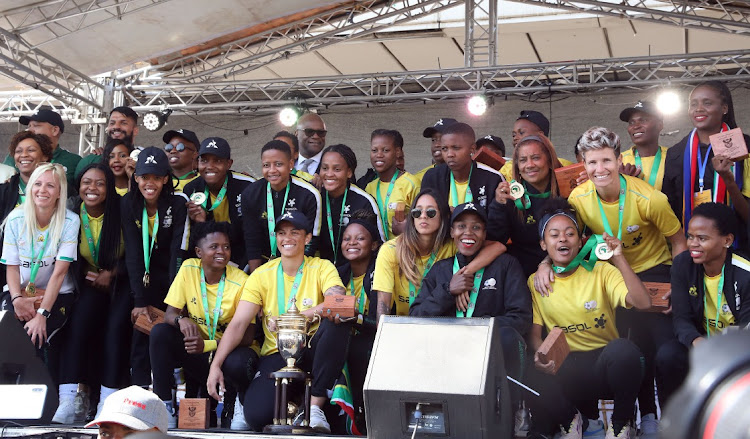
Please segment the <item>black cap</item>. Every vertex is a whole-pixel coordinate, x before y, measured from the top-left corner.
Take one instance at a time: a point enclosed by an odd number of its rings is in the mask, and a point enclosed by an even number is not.
[[[457,120],[450,118],[441,118],[433,126],[426,128],[423,132],[423,137],[427,138],[431,138],[435,133],[442,133],[443,129],[453,124],[457,123]]]
[[[288,211],[276,220],[275,230],[279,228],[280,223],[285,221],[289,222],[297,229],[304,230],[308,233],[311,233],[310,223],[306,216],[302,212],[296,211]]]
[[[64,124],[62,118],[59,113],[49,109],[41,109],[36,111],[33,115],[29,116],[23,116],[19,117],[19,123],[23,125],[28,125],[32,121],[45,122],[60,128],[60,132],[63,133],[64,131]]]
[[[620,120],[624,122],[628,122],[633,113],[640,111],[657,117],[662,120],[663,116],[655,104],[649,101],[638,101],[636,104],[623,110],[622,111],[619,116]]]
[[[227,159],[231,159],[231,151],[230,147],[228,143],[225,139],[218,137],[207,137],[200,145],[199,156],[206,154],[211,154],[221,158]]]
[[[194,132],[186,129],[180,129],[176,130],[169,130],[164,134],[162,139],[164,143],[169,143],[172,139],[176,137],[180,137],[192,143],[197,148],[199,148],[201,144],[200,141]]]
[[[461,204],[455,207],[451,215],[451,225],[455,222],[458,217],[464,213],[469,212],[473,213],[479,216],[486,225],[487,221],[487,217],[485,212],[483,208],[479,208],[472,202]]]
[[[548,137],[549,135],[550,122],[542,113],[535,111],[525,110],[521,111],[520,115],[516,120],[526,119],[538,126],[545,136]]]
[[[152,146],[140,150],[135,170],[135,175],[140,176],[150,174],[161,176],[169,175],[170,171],[170,167],[168,163],[168,159],[163,149]]]
[[[497,149],[501,151],[502,155],[505,155],[506,151],[505,145],[503,141],[500,137],[492,135],[488,135],[481,138],[477,139],[475,143],[477,148],[481,148],[483,145],[488,144],[494,145]]]

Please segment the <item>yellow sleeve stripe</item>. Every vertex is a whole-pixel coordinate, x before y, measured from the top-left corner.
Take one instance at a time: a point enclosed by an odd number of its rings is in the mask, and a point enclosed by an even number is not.
[[[742,269],[746,271],[750,272],[750,261],[736,254],[732,254],[732,265],[733,265]]]

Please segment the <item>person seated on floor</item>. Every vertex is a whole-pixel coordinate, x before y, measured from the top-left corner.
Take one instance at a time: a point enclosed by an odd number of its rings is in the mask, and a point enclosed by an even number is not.
[[[113,393],[106,398],[99,416],[84,427],[98,427],[98,439],[121,439],[133,433],[149,431],[157,431],[165,434],[168,429],[168,420],[169,416],[164,405],[155,394],[138,386],[134,385]]]
[[[688,354],[691,347],[719,334],[729,326],[747,326],[750,321],[750,292],[750,259],[737,253],[732,244],[737,236],[738,222],[731,207],[711,202],[702,204],[695,208],[689,224],[687,237],[688,249],[675,258],[671,273],[673,322],[677,340],[663,346],[657,353],[656,364],[661,376],[669,378],[661,389],[666,400],[677,390],[688,374],[689,364]]]
[[[612,421],[606,434],[607,439],[631,438],[635,433],[631,423],[635,408],[635,402],[643,375],[642,354],[635,344],[626,338],[620,338],[614,323],[616,307],[650,308],[651,302],[647,291],[624,257],[621,241],[609,235],[592,235],[583,248],[575,213],[563,199],[553,199],[548,202],[548,209],[539,222],[540,246],[550,255],[556,279],[554,292],[543,296],[534,289],[533,274],[528,280],[533,306],[533,321],[529,341],[534,353],[533,367],[529,367],[529,386],[541,393],[539,397],[526,399],[532,414],[533,430],[548,435],[552,429],[560,428],[561,439],[580,439],[585,426],[583,417],[574,402],[605,398],[615,400]],[[543,341],[542,333],[557,327],[562,328],[571,352],[560,366],[551,361],[543,362],[537,352]],[[596,262],[595,257],[587,261],[583,259],[601,241],[613,254],[608,262]],[[555,366],[560,367],[554,375]]]
[[[167,305],[164,322],[153,326],[149,339],[154,391],[164,403],[170,415],[170,428],[176,428],[177,420],[172,400],[172,388],[173,370],[181,366],[186,377],[204,384],[208,376],[210,360],[216,350],[223,333],[235,313],[247,276],[243,271],[228,264],[231,259],[230,226],[227,222],[205,222],[195,224],[192,231],[194,236],[196,258],[187,259],[182,265],[164,301]],[[203,395],[207,393],[204,388]]]
[[[305,247],[312,239],[311,221],[300,211],[288,211],[277,220],[275,231],[281,257],[272,260],[254,270],[245,284],[238,308],[223,337],[210,368],[207,384],[210,395],[219,400],[218,388],[224,389],[224,375],[244,395],[243,402],[245,419],[251,430],[260,431],[273,421],[275,384],[269,375],[287,365],[277,348],[276,319],[287,312],[295,299],[298,310],[310,321],[323,314],[324,295],[345,295],[346,291],[333,264],[328,260],[305,256]],[[312,374],[310,426],[316,430],[330,434],[330,427],[323,412],[328,393],[341,373],[351,332],[351,324],[338,323],[338,317],[332,316],[327,320],[311,323],[309,342],[297,366]],[[237,347],[247,328],[262,310],[264,318],[261,323],[265,336],[258,365],[258,374],[251,381],[245,372],[250,348]],[[255,331],[251,328],[248,337]]]

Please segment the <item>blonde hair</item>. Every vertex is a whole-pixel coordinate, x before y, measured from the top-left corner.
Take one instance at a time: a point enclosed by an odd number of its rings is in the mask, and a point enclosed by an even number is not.
[[[67,183],[66,174],[63,166],[59,164],[47,163],[40,163],[30,177],[27,186],[27,193],[24,202],[19,208],[23,210],[24,216],[24,224],[23,229],[31,243],[35,239],[34,232],[37,227],[37,218],[36,209],[31,192],[37,180],[46,172],[52,172],[60,188],[60,192],[58,201],[48,227],[49,232],[47,248],[58,248],[64,226],[67,211],[66,207],[67,197]]]
[[[585,132],[584,132],[578,145],[578,150],[585,159],[585,154],[589,151],[609,148],[614,150],[615,157],[619,157],[621,150],[621,144],[619,136],[615,133],[607,128],[603,127],[591,127]]]

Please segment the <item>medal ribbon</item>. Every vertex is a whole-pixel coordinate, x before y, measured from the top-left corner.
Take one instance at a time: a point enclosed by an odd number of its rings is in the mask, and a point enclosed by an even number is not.
[[[228,181],[228,175],[226,175],[223,185],[218,194],[217,197],[212,205],[207,211],[212,211],[218,207],[222,202],[226,194]],[[204,192],[206,199],[202,205],[205,209],[210,197],[209,190],[207,184]]]
[[[715,322],[715,326],[718,330],[718,325],[720,314],[722,297],[723,293],[724,279],[724,266],[722,266],[720,278],[718,285]],[[704,278],[704,295],[703,299],[704,305],[704,313],[706,320],[706,324],[707,338],[710,338],[710,332],[709,317],[706,313],[707,309],[707,301],[706,297],[708,294],[708,289]]]
[[[47,230],[44,235],[42,247],[36,257],[34,255],[34,241],[36,240],[36,236],[32,239],[31,246],[31,250],[32,258],[29,279],[29,284],[34,284],[39,268],[42,264],[42,260],[48,244],[49,230]]]
[[[24,183],[19,177],[19,180],[18,195],[19,193],[18,202],[19,205],[23,203],[25,201],[25,197],[26,183]]]
[[[474,311],[479,289],[484,270],[482,267],[480,270],[476,272],[474,276],[474,280],[472,289],[470,293],[469,303],[466,312],[456,309],[456,317],[461,318],[468,318],[472,317]],[[454,258],[453,271],[453,275],[460,269],[458,260],[456,255]]]
[[[458,193],[454,176],[452,170],[450,173],[450,196],[452,203],[450,207],[455,207],[459,205],[458,198]],[[470,188],[469,183],[471,179],[471,174],[473,170],[473,163],[472,165],[467,182],[467,188],[465,194],[463,203],[473,202],[473,195]]]
[[[386,241],[390,239],[389,233],[387,211],[387,206],[394,187],[395,182],[399,175],[398,168],[391,179],[390,183],[388,187],[386,196],[384,202],[381,195],[380,185],[380,181],[378,181],[376,192],[377,202],[380,212]]]
[[[627,185],[625,178],[620,174],[620,187],[618,204],[619,202],[618,217],[618,227],[617,238],[621,240],[622,232],[622,227]],[[615,236],[611,228],[602,206],[601,199],[597,193],[597,200],[604,230],[611,236]]]
[[[530,198],[536,198],[545,199],[550,197],[551,191],[549,191],[542,193],[530,193],[527,186],[525,182],[523,182],[524,188],[524,196],[520,199],[513,200],[518,210],[525,210],[531,208],[531,203]],[[511,183],[516,181],[514,179]]]
[[[271,252],[271,258],[276,258],[277,242],[275,234],[275,213],[273,200],[270,183],[267,183],[267,218]],[[291,182],[288,182],[286,188],[284,199],[281,209],[281,214],[283,215],[286,208],[287,201]]]
[[[357,312],[360,314],[364,314],[364,311],[367,299],[364,283],[365,282],[364,275],[363,278],[362,286],[357,303]],[[356,296],[354,289],[355,289],[354,279],[353,274],[350,278],[350,290],[352,295]]]
[[[661,161],[662,152],[661,147],[657,146],[657,151],[649,173],[648,184],[654,188],[656,182],[656,178],[658,173]],[[640,155],[637,149],[633,148],[634,152],[635,159],[635,163],[637,168],[641,169],[641,174],[643,179],[645,180],[645,174],[643,173],[642,162]]]
[[[565,267],[553,265],[551,266],[556,274],[561,274],[575,270],[579,265],[584,267],[588,271],[592,271],[598,259],[595,252],[597,244],[605,242],[602,235],[593,235],[588,238],[586,243],[573,260]],[[588,254],[588,260],[585,259]]]
[[[150,245],[149,244],[148,215],[146,207],[144,205],[142,217],[142,231],[143,253],[144,258],[145,274],[150,274],[150,265],[152,252],[159,226],[159,219],[158,210],[155,215],[153,230],[151,234]]]
[[[286,313],[287,309],[291,304],[291,299],[296,297],[297,291],[301,282],[303,273],[304,259],[297,271],[289,297],[289,301],[287,303],[285,288],[284,274],[281,261],[279,261],[277,272],[277,301],[279,316]]]
[[[96,266],[98,269],[98,258],[99,250],[101,239],[100,239],[94,244],[94,240],[90,225],[89,217],[86,209],[85,204],[82,203],[81,210],[82,213],[81,218],[82,225],[86,238],[89,249]]]
[[[178,180],[184,180],[190,177],[191,176],[196,175],[196,171],[194,170],[192,170],[187,173],[181,176],[177,177]]]
[[[409,305],[412,305],[415,298],[419,293],[415,285],[409,282]],[[425,266],[425,268],[422,274],[422,279],[428,273],[435,261],[437,255],[434,253],[432,253]],[[420,289],[421,291],[421,284]]]
[[[341,217],[343,213],[343,210],[346,204],[346,200],[348,193],[348,184],[343,196],[342,205],[341,211],[339,215],[339,229],[337,235],[337,239],[334,241],[332,219],[331,206],[328,191],[326,191],[327,222],[331,244],[334,252],[334,264],[337,259],[337,253],[339,248],[340,247],[336,244],[340,242],[341,230]]]
[[[225,276],[226,270],[222,275],[219,282],[218,289],[213,310],[213,319],[211,319],[208,306],[208,301],[206,281],[203,267],[201,267],[201,293],[206,325],[209,338],[209,340],[215,340],[216,331],[221,310],[221,306],[225,284]]]

